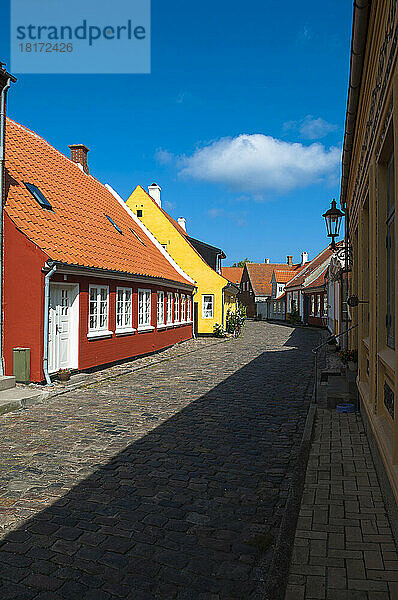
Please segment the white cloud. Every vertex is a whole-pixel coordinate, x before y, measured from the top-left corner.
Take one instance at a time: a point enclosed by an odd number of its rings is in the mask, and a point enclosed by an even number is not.
[[[330,123],[321,118],[313,118],[312,115],[307,115],[300,125],[299,129],[301,134],[305,137],[309,139],[319,139],[323,137],[329,133],[336,130],[337,126]]]
[[[160,148],[155,152],[155,158],[160,164],[164,165],[168,164],[172,162],[174,158],[174,155],[168,151]]]
[[[284,131],[290,131],[294,130],[299,132],[302,137],[313,140],[322,138],[329,133],[338,129],[337,125],[331,124],[320,117],[315,119],[312,115],[307,115],[305,118],[299,121],[289,121],[284,123],[283,128]]]
[[[284,192],[328,180],[333,176],[335,177],[340,160],[340,151],[337,147],[325,148],[321,143],[314,143],[308,146],[297,143],[291,143],[260,134],[247,135],[243,134],[233,138],[223,138],[195,151],[191,156],[184,156],[179,159],[179,175],[205,181],[224,184],[235,190],[254,193],[260,196],[261,192],[268,191]]]

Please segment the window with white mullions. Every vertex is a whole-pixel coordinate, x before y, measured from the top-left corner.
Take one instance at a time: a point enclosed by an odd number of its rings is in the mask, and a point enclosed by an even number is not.
[[[116,330],[118,331],[132,328],[132,288],[117,287],[116,306]]]
[[[327,317],[328,315],[328,297],[326,291],[323,295],[323,317]]]
[[[98,286],[90,285],[89,290],[89,332],[99,332],[108,330],[109,297],[109,286]]]
[[[386,327],[387,335],[387,346],[395,349],[395,191],[394,168],[394,154],[393,152],[387,164],[387,192],[386,213],[387,217],[386,222],[386,247],[387,287]]]
[[[164,323],[165,318],[164,305],[164,292],[162,291],[158,291],[157,294],[157,324],[159,325],[163,325]]]
[[[317,298],[317,315],[320,316],[321,312],[321,297],[318,293]]]
[[[213,293],[208,295],[203,295],[202,298],[202,318],[206,319],[210,319],[214,318],[214,297]]]
[[[139,327],[151,326],[151,290],[143,290],[139,289],[138,292],[138,323]]]
[[[188,296],[187,299],[187,321],[190,322],[192,321],[192,300],[191,296]]]
[[[176,293],[174,295],[174,322],[177,323],[179,322],[179,308],[180,310],[179,303],[179,295],[180,294]]]
[[[181,295],[181,322],[186,322],[186,297],[183,293],[183,295]]]
[[[167,294],[167,324],[172,323],[173,317],[173,303],[172,305],[173,299],[172,294],[173,293],[169,292]]]

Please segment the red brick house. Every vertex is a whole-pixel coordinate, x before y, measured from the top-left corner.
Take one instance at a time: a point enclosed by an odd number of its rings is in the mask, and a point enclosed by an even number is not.
[[[11,120],[6,121],[6,180],[4,222],[4,327],[3,350],[6,374],[13,374],[13,347],[29,348],[31,356],[31,381],[42,381],[63,368],[85,370],[162,349],[192,336],[192,299],[195,283],[173,260],[152,235],[111,188],[102,184],[89,173],[86,147],[82,145],[72,146],[72,160],[68,159],[39,136]]]

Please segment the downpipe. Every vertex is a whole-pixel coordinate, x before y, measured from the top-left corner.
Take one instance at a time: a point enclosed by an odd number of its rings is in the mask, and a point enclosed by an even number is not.
[[[57,266],[53,265],[50,270],[45,276],[45,288],[44,311],[44,317],[43,354],[43,370],[45,377],[47,385],[51,385],[52,384],[50,376],[48,370],[48,355],[49,321],[49,314],[50,292],[50,281],[51,277],[56,270]],[[50,262],[46,265],[50,266]]]
[[[4,375],[3,339],[3,271],[3,255],[4,257],[3,243],[4,235],[3,216],[5,193],[4,183],[5,179],[5,133],[6,99],[7,93],[11,85],[11,78],[8,77],[7,82],[1,93],[0,118],[0,197],[1,201],[0,214],[0,251],[1,255],[0,262],[0,342],[0,376]]]

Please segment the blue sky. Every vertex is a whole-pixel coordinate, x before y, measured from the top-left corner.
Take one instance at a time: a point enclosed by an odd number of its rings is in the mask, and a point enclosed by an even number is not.
[[[155,181],[162,187],[163,206],[173,217],[185,216],[189,234],[224,249],[227,256],[226,265],[247,256],[254,261],[284,261],[287,255],[298,257],[306,249],[312,258],[327,242],[322,215],[333,197],[339,198],[340,156],[344,127],[349,61],[352,7],[346,0],[308,1],[301,3],[291,1],[250,0],[244,3],[224,0],[203,0],[199,3],[176,0],[170,3],[152,0],[152,69],[150,75],[20,75],[9,93],[8,116],[37,132],[63,153],[69,155],[68,143],[84,143],[90,148],[89,159],[91,173],[105,183],[109,183],[126,199],[138,183],[145,187]],[[0,22],[0,59],[9,63],[8,13]]]

